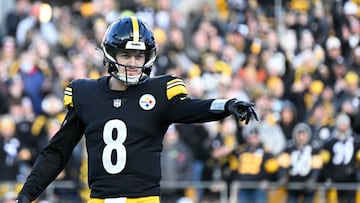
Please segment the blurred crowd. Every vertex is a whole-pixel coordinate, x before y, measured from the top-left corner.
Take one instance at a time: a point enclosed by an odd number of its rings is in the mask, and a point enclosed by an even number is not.
[[[317,182],[360,182],[360,91],[359,87],[360,67],[360,0],[287,0],[279,1],[257,0],[130,0],[61,1],[51,0],[45,1],[13,0],[8,10],[2,14],[3,26],[0,31],[0,181],[14,181],[20,184],[24,181],[38,154],[61,125],[65,112],[62,101],[63,89],[70,81],[80,78],[96,78],[107,74],[102,62],[103,54],[98,48],[108,24],[122,16],[135,15],[147,22],[153,29],[158,46],[158,56],[151,75],[175,74],[183,78],[186,83],[190,96],[194,98],[235,98],[255,102],[260,121],[252,121],[247,125],[230,117],[219,122],[191,125],[176,124],[170,127],[164,139],[163,166],[163,181],[211,181],[224,180],[229,183],[235,180],[244,181],[260,181],[260,188],[239,190],[239,199],[243,202],[266,202],[270,200],[266,190],[266,181],[277,181],[285,188],[289,182],[304,182],[304,189],[286,191],[288,202],[295,202],[299,196],[311,203],[317,193],[313,186]],[[86,165],[86,156],[81,142],[73,153],[73,158],[57,179],[73,181],[80,190],[56,189],[57,201],[88,199]],[[199,201],[217,191],[189,188],[178,190],[164,189],[164,201],[174,202],[183,196]],[[355,203],[356,191],[337,191],[335,197]],[[0,197],[6,197],[6,189],[0,188]]]

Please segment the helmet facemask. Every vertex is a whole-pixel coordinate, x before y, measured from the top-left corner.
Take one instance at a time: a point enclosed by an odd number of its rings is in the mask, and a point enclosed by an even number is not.
[[[142,82],[150,75],[151,67],[152,66],[147,66],[146,64],[142,66],[134,66],[122,64],[117,62],[117,60],[112,55],[108,55],[107,51],[103,48],[104,56],[104,64],[107,69],[109,74],[122,82],[126,85],[136,85]],[[130,69],[141,69],[140,73],[136,75],[129,75],[128,73]],[[124,50],[117,52],[120,53],[126,50]],[[122,72],[121,68],[125,69]]]

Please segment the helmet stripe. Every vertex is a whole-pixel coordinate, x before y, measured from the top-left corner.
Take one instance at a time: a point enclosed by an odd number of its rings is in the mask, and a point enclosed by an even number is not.
[[[132,23],[133,27],[133,41],[135,42],[139,42],[139,26],[137,18],[133,16],[131,16]]]

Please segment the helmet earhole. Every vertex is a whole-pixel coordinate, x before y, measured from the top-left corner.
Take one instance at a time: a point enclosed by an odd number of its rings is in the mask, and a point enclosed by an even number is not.
[[[117,71],[116,64],[113,62],[108,62],[110,61],[106,62],[105,62],[108,68],[108,73],[116,72]]]

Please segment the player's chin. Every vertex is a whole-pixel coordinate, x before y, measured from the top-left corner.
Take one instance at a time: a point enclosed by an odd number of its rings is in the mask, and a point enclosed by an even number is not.
[[[140,73],[130,73],[132,74],[128,73],[127,76],[130,77],[135,77],[140,75]]]
[[[126,72],[126,74],[129,76],[133,76],[131,77],[137,76],[141,74],[141,70],[132,69],[128,69]]]

